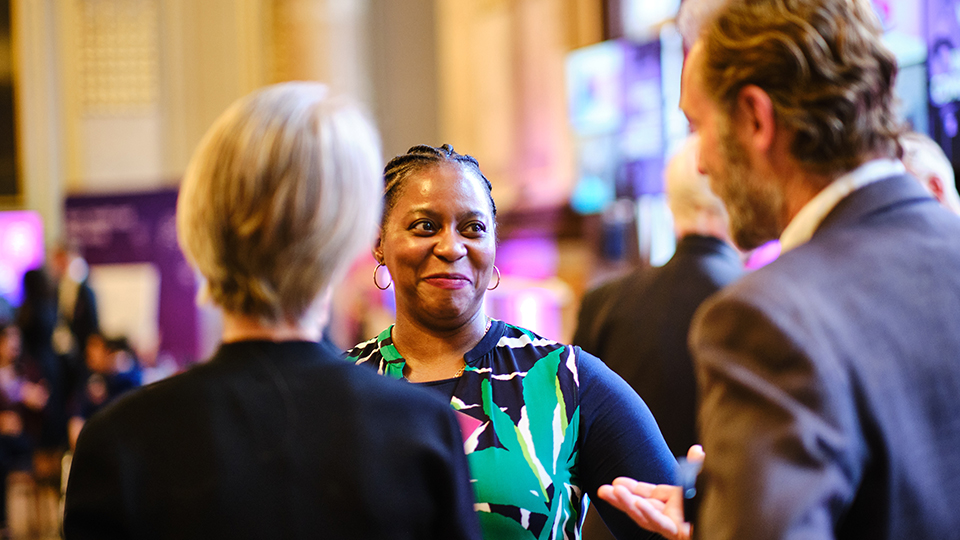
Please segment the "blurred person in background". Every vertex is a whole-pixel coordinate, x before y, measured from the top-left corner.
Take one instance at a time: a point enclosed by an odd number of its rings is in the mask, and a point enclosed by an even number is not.
[[[665,173],[667,201],[672,213],[677,246],[674,256],[662,267],[641,269],[601,287],[608,305],[592,318],[582,317],[580,323],[594,330],[594,344],[583,348],[600,358],[638,392],[658,421],[663,436],[674,455],[683,456],[697,441],[695,426],[696,386],[687,338],[694,312],[706,298],[740,277],[744,272],[739,253],[732,245],[729,235],[729,220],[722,201],[710,191],[708,178],[697,171],[698,136],[692,134],[668,163]],[[579,326],[574,338],[576,345],[581,331]]]
[[[0,538],[8,538],[10,533],[7,528],[7,479],[12,471],[31,471],[31,453],[33,445],[25,433],[22,414],[24,408],[41,407],[45,404],[44,391],[23,378],[20,372],[21,341],[19,328],[13,324],[0,325]],[[39,397],[40,402],[33,401]]]
[[[153,383],[171,376],[179,372],[180,368],[173,356],[165,352],[154,349],[144,354],[139,354],[135,357],[138,359],[142,374],[142,381],[144,385]]]
[[[24,378],[33,384],[32,406],[23,412],[24,429],[33,444],[34,452],[33,474],[41,489],[55,494],[60,492],[60,461],[67,444],[67,407],[64,366],[54,349],[53,337],[57,319],[57,305],[50,279],[44,269],[35,269],[25,273],[23,280],[23,300],[18,311],[18,325],[21,329],[23,346],[22,371]]]
[[[526,330],[486,316],[482,308],[485,292],[499,285],[500,275],[494,264],[496,253],[496,208],[489,183],[473,157],[457,153],[449,144],[436,148],[420,144],[390,161],[385,168],[384,208],[379,237],[373,251],[379,265],[372,276],[378,288],[394,287],[397,322],[347,353],[350,360],[393,379],[401,379],[437,393],[459,413],[484,538],[502,540],[534,538],[564,539],[578,537],[584,495],[594,495],[598,486],[627,473],[650,479],[674,479],[678,468],[648,408],[633,390],[598,359],[577,347],[557,343]],[[648,534],[603,502],[599,511],[618,538],[644,537]]]
[[[77,438],[85,422],[97,412],[123,394],[140,386],[142,382],[142,373],[133,352],[125,338],[106,339],[101,333],[93,333],[88,338],[85,353],[85,360],[88,374],[83,386],[83,391],[68,424],[70,448],[75,449]]]
[[[205,279],[201,293],[223,311],[223,342],[213,358],[182,373],[123,396],[90,419],[79,436],[67,487],[64,532],[66,539],[189,538],[474,539],[479,537],[458,425],[447,404],[431,395],[350,365],[321,340],[328,316],[331,290],[373,235],[378,212],[380,145],[374,126],[355,106],[330,95],[322,84],[301,82],[268,86],[235,102],[209,129],[190,163],[178,198],[177,227],[182,249]]]
[[[76,399],[83,392],[82,385],[87,376],[84,358],[87,340],[90,335],[99,332],[99,318],[96,297],[88,282],[89,267],[74,244],[66,242],[57,245],[50,257],[49,272],[54,285],[57,308],[57,322],[53,337],[54,348],[64,366],[64,391],[66,400]]]
[[[703,495],[695,525],[698,539],[810,538],[931,539],[956,538],[960,527],[960,351],[960,221],[928,194],[899,161],[902,125],[894,109],[895,58],[883,44],[879,20],[867,0],[730,0],[702,29],[686,61],[681,84],[681,106],[702,140],[699,164],[730,213],[734,240],[748,249],[780,236],[783,254],[769,265],[750,273],[707,300],[694,319],[690,339],[700,391],[699,432],[706,455],[696,491]],[[673,537],[690,537],[683,507],[683,488],[622,480],[601,489],[601,495],[625,510],[639,523]]]
[[[89,268],[76,246],[65,242],[57,246],[50,258],[50,275],[55,285],[58,310],[58,332],[56,345],[58,354],[65,355],[70,354],[82,358],[87,337],[99,330],[97,305],[95,295],[88,282]]]
[[[956,214],[960,214],[960,194],[958,194],[954,170],[952,165],[941,147],[932,139],[928,136],[917,132],[909,132],[901,136],[900,141],[903,150],[902,161],[909,173],[921,182],[928,191],[943,205]]]
[[[585,306],[591,296],[597,294],[605,297],[605,306],[586,315],[582,310],[574,342],[600,358],[629,384],[649,406],[672,453],[676,456],[685,456],[689,448],[698,442],[696,431],[696,384],[688,341],[689,328],[695,311],[706,298],[740,277],[744,271],[739,252],[732,246],[729,237],[729,219],[722,202],[710,190],[708,178],[697,170],[699,140],[696,134],[690,136],[667,164],[665,175],[666,198],[672,214],[677,246],[674,256],[662,267],[638,269],[587,294]],[[592,511],[584,523],[584,538],[601,539],[610,536]],[[593,335],[589,346],[578,341],[585,332],[581,325]]]

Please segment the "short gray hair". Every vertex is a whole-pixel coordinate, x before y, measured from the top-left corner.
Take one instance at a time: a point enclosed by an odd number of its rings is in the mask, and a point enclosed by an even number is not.
[[[326,86],[316,83],[296,82],[268,86],[234,102],[215,122],[200,143],[188,167],[179,195],[177,214],[178,237],[184,253],[206,279],[205,288],[213,302],[229,313],[252,316],[269,323],[300,320],[321,293],[337,280],[350,262],[372,242],[379,215],[382,186],[380,141],[373,123],[355,105],[330,96]]]
[[[723,7],[727,0],[683,0],[681,4],[676,19],[676,25],[683,39],[685,46],[689,49],[697,39],[701,31],[719,11]]]
[[[710,188],[708,176],[699,172],[697,164],[699,149],[699,137],[695,132],[688,137],[669,161],[665,173],[666,180],[665,184],[667,199],[675,223],[687,226],[696,223],[699,217],[705,215],[716,217],[726,223],[730,222],[724,203]]]

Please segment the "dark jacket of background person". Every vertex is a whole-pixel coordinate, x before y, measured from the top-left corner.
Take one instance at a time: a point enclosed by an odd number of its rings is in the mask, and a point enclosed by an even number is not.
[[[68,400],[83,391],[82,386],[88,374],[85,363],[85,349],[87,341],[91,335],[99,332],[99,322],[96,298],[93,289],[89,286],[88,281],[84,280],[78,286],[76,300],[72,314],[67,323],[70,332],[76,345],[74,352],[61,356],[66,368],[65,392]]]
[[[627,382],[644,399],[657,421],[664,438],[674,455],[683,456],[689,447],[699,441],[696,435],[696,383],[687,339],[691,321],[696,310],[705,299],[742,275],[743,268],[737,251],[719,238],[688,234],[679,241],[675,255],[663,267],[643,268],[598,289],[600,295],[606,295],[605,316],[597,323],[586,313],[581,312],[581,324],[596,324],[595,343],[580,345],[601,359]]]
[[[637,392],[650,408],[670,449],[675,456],[685,456],[689,447],[699,442],[696,432],[696,385],[688,340],[690,325],[695,311],[706,298],[740,277],[744,271],[739,254],[732,246],[729,239],[730,221],[724,204],[711,189],[709,178],[698,170],[700,140],[697,134],[688,137],[668,162],[664,173],[666,198],[673,217],[673,228],[678,242],[674,256],[662,267],[639,268],[626,276],[601,286],[587,294],[583,301],[574,342],[599,357]]]
[[[84,347],[89,336],[99,331],[99,322],[97,305],[95,293],[86,279],[77,285],[77,293],[73,311],[67,321],[68,328],[73,336],[76,347],[76,363],[81,364],[84,356]]]
[[[68,484],[64,530],[66,539],[163,538],[214,538],[445,539],[480,538],[459,428],[448,405],[434,396],[343,362],[328,345],[306,342],[277,343],[252,341],[224,344],[210,362],[127,395],[93,417],[81,433]]]
[[[82,400],[89,372],[86,365],[86,347],[90,336],[100,333],[99,318],[96,297],[87,277],[87,265],[76,249],[70,246],[60,246],[55,251],[52,258],[51,270],[57,282],[55,290],[55,300],[57,307],[57,325],[54,337],[54,347],[59,356],[63,372],[62,393],[66,409],[75,409]]]
[[[42,384],[46,389],[49,397],[43,410],[26,412],[24,419],[26,433],[38,448],[58,448],[66,442],[66,420],[65,399],[63,390],[64,378],[63,367],[54,350],[52,339],[57,318],[57,308],[48,277],[42,269],[27,271],[23,278],[24,297],[18,313],[17,323],[22,333],[22,370],[25,378],[31,382]]]
[[[90,335],[99,332],[99,319],[96,298],[88,280],[88,266],[76,246],[66,244],[57,246],[51,257],[50,273],[55,283],[55,296],[58,312],[58,324],[62,324],[69,333],[69,340],[62,336],[57,344],[59,353],[67,356],[69,361],[77,363],[77,369],[83,371],[83,361],[86,343]]]
[[[690,324],[696,310],[705,299],[741,276],[743,272],[739,254],[729,243],[729,217],[723,202],[711,191],[709,178],[698,171],[699,135],[693,134],[688,137],[668,162],[665,172],[665,191],[673,219],[674,232],[678,242],[674,256],[663,267],[641,267],[626,276],[602,285],[585,295],[574,341],[601,358],[637,392],[648,405],[672,454],[676,456],[685,456],[689,447],[699,442],[696,431],[696,384],[688,341]],[[589,512],[583,525],[584,539],[601,540],[611,537],[595,512]]]

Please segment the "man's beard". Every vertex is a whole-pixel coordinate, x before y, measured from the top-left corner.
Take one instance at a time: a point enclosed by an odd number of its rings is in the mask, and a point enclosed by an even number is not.
[[[729,129],[720,129],[720,152],[724,167],[712,175],[712,185],[726,207],[730,218],[731,235],[734,241],[741,249],[750,250],[779,237],[785,225],[781,223],[781,218],[784,214],[784,196],[775,178],[759,178],[750,164],[745,150]]]

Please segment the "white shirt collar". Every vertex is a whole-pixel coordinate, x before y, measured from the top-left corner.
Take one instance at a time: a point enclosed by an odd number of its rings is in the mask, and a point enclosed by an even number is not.
[[[782,254],[807,242],[825,218],[838,203],[852,192],[874,182],[907,172],[901,161],[893,159],[875,159],[867,162],[832,182],[805,205],[800,210],[784,230],[780,238]]]

